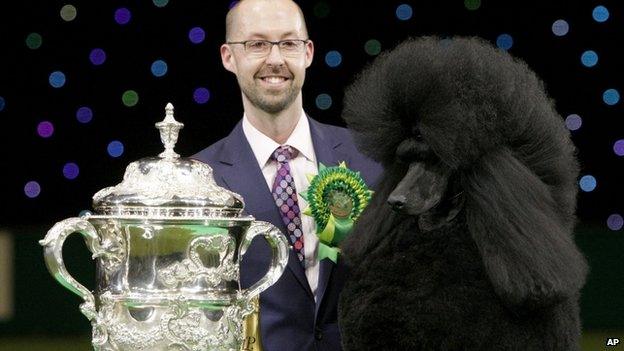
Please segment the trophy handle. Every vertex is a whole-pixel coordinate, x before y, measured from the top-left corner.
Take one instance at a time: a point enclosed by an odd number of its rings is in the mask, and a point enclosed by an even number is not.
[[[44,247],[44,256],[47,268],[53,277],[62,285],[80,297],[85,301],[80,306],[81,312],[90,320],[95,319],[97,313],[95,307],[95,300],[93,294],[70,275],[66,269],[63,260],[62,253],[62,249],[65,239],[71,234],[77,232],[82,235],[89,250],[94,254],[93,259],[97,255],[100,246],[98,234],[94,226],[85,219],[75,217],[58,222],[48,231],[44,239],[40,240],[38,243]]]
[[[261,221],[254,221],[247,231],[238,256],[239,262],[251,243],[254,237],[261,234],[266,238],[272,250],[272,260],[266,275],[257,282],[247,289],[241,289],[241,297],[247,301],[258,295],[276,282],[280,278],[284,271],[288,261],[288,244],[286,239],[279,229],[270,223]]]

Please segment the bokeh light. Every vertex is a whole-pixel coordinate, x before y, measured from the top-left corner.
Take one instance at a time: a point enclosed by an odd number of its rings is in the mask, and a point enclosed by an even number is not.
[[[496,42],[497,47],[504,50],[510,50],[513,45],[513,39],[511,35],[504,33],[497,37]]]
[[[381,44],[378,40],[374,39],[371,39],[366,42],[364,46],[365,52],[369,55],[373,56],[378,55],[381,51]]]
[[[317,107],[321,110],[326,110],[330,108],[332,104],[332,99],[330,95],[324,93],[317,95],[315,102]]]
[[[228,7],[228,9],[232,9],[238,2],[238,0],[234,0],[232,1],[231,1]]]
[[[72,162],[67,162],[63,167],[63,174],[66,179],[72,180],[78,177],[79,173],[79,168],[77,164]]]
[[[342,55],[337,51],[333,50],[328,52],[325,56],[325,61],[328,66],[333,68],[338,66],[341,64],[342,60]]]
[[[76,118],[79,122],[83,124],[88,123],[92,120],[93,114],[92,110],[88,107],[84,106],[79,108],[76,112]]]
[[[479,0],[464,0],[464,6],[469,10],[477,10],[481,5],[481,1]]]
[[[624,156],[624,139],[620,139],[615,142],[613,146],[613,150],[617,156]]]
[[[168,68],[167,63],[163,60],[157,60],[152,63],[151,67],[151,71],[154,76],[159,77],[160,77],[164,76],[167,72]]]
[[[195,44],[198,44],[204,41],[205,37],[205,31],[200,27],[193,27],[189,32],[188,36],[191,42]]]
[[[607,89],[603,94],[603,99],[604,103],[611,106],[617,104],[619,101],[620,97],[619,92],[615,89]]]
[[[79,217],[88,216],[92,215],[92,212],[88,210],[83,210],[79,212]]]
[[[580,129],[582,125],[582,119],[579,115],[575,114],[571,114],[566,117],[565,122],[566,126],[570,131],[574,131]]]
[[[130,107],[134,106],[138,103],[139,99],[138,93],[136,91],[132,90],[128,90],[123,93],[122,97],[122,101],[125,106]]]
[[[624,218],[619,214],[611,214],[607,219],[607,224],[608,228],[614,231],[621,230],[624,225]]]
[[[117,23],[121,25],[124,25],[130,22],[131,17],[131,13],[129,9],[125,8],[121,7],[123,8],[120,8],[115,11],[114,18]]]
[[[588,50],[584,52],[583,52],[581,56],[581,61],[584,66],[588,67],[592,67],[596,65],[598,61],[598,56],[596,52],[592,50]]]
[[[52,87],[57,88],[63,87],[64,86],[66,82],[66,78],[64,73],[60,71],[55,71],[50,74],[49,79],[49,83]]]
[[[554,22],[553,22],[551,30],[556,36],[565,36],[569,31],[569,26],[568,22],[562,19],[559,19]]]
[[[164,7],[168,4],[169,0],[153,0],[154,5],[158,7]]]
[[[586,175],[580,178],[579,184],[582,191],[589,192],[593,191],[596,187],[597,186],[597,182],[595,178],[591,175]]]
[[[194,90],[193,97],[194,101],[198,104],[204,104],[208,102],[210,98],[210,92],[207,88],[203,87],[199,87]]]
[[[30,181],[25,184],[24,188],[24,192],[27,197],[31,198],[35,198],[39,196],[41,191],[41,187],[37,181]]]
[[[76,18],[77,14],[77,8],[70,4],[67,4],[62,7],[60,11],[60,15],[63,20],[68,22],[72,21]]]
[[[28,34],[25,40],[26,46],[30,49],[34,50],[40,48],[42,44],[42,36],[38,33],[33,33],[35,32]]]
[[[93,65],[100,65],[104,63],[106,59],[106,54],[104,50],[100,48],[95,48],[90,52],[89,57],[90,60]]]
[[[313,11],[316,17],[319,18],[327,18],[330,13],[330,7],[328,3],[324,1],[319,1],[319,2],[315,4]]]
[[[121,156],[124,152],[124,147],[123,143],[117,140],[114,140],[109,143],[107,147],[107,151],[110,156],[116,158]]]
[[[37,128],[37,132],[40,137],[44,138],[48,138],[52,136],[54,132],[54,127],[52,123],[48,121],[43,121],[38,124]]]
[[[397,7],[396,12],[396,17],[400,20],[404,21],[408,20],[412,17],[413,13],[412,7],[410,5],[406,4],[402,4]]]
[[[0,98],[0,111],[2,111],[5,107],[6,103],[4,98],[1,95]]]
[[[595,21],[600,22],[606,22],[609,17],[609,13],[608,9],[604,6],[596,6],[593,10],[592,12],[592,16]]]

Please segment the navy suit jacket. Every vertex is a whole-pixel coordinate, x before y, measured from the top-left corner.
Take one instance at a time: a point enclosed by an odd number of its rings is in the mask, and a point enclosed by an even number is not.
[[[328,259],[321,260],[319,267],[319,277],[316,303],[311,291],[303,268],[291,249],[287,266],[280,279],[260,295],[260,322],[262,343],[265,351],[341,350],[340,337],[337,321],[337,309],[338,297],[347,275],[346,267],[339,258],[337,265]],[[239,194],[245,199],[245,213],[252,215],[258,220],[269,222],[279,228],[283,234],[287,232],[261,170],[243,131],[241,120],[228,136],[191,157],[209,164],[213,168],[215,180],[219,185]],[[358,152],[347,129],[323,124],[309,118],[310,131],[317,161],[329,167],[345,161],[348,168],[360,172],[367,185],[371,188],[381,172],[381,167]],[[241,261],[241,284],[243,288],[249,287],[267,273],[271,252],[267,241],[255,239]]]

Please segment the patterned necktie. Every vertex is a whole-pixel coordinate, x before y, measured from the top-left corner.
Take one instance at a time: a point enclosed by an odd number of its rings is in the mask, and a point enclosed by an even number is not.
[[[277,148],[270,157],[278,162],[277,174],[272,187],[272,194],[288,232],[288,236],[295,252],[300,261],[304,265],[304,241],[297,195],[294,180],[290,171],[289,160],[296,156],[297,150],[288,145],[284,145]]]

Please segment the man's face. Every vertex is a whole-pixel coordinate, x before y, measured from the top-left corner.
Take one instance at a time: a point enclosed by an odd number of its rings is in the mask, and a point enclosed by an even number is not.
[[[277,45],[273,45],[266,56],[253,55],[240,44],[224,44],[221,48],[222,61],[225,68],[235,73],[242,92],[252,105],[264,111],[274,114],[283,110],[292,104],[300,94],[305,77],[305,70],[311,64],[313,55],[313,42],[307,42],[299,54],[283,54]],[[304,24],[296,6],[288,0],[280,1],[247,0],[240,3],[235,16],[228,41],[233,42],[252,40],[262,40],[277,41],[287,39],[308,39],[305,33]]]

